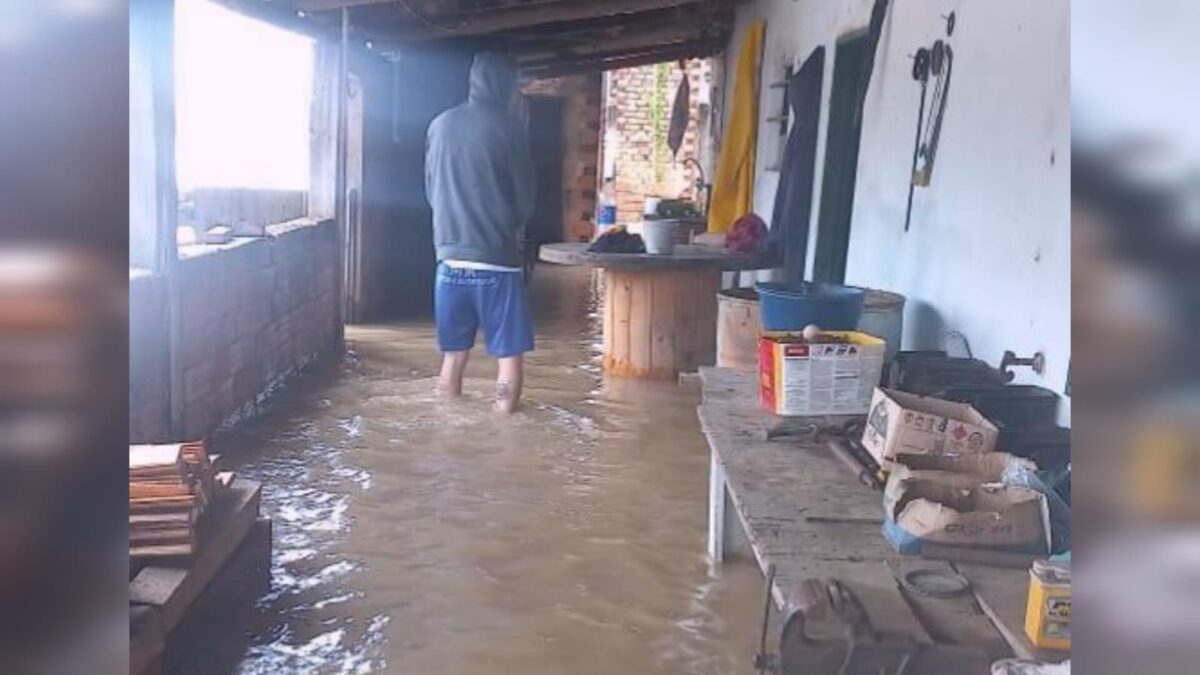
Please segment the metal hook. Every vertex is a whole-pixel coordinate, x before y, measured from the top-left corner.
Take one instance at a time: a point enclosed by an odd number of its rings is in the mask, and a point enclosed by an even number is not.
[[[945,20],[946,24],[946,32],[947,36],[952,36],[956,23],[956,12],[952,11],[947,15],[941,15],[941,18]]]

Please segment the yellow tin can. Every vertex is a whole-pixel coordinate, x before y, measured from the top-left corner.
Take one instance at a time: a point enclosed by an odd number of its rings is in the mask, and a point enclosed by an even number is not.
[[[1038,560],[1032,564],[1025,622],[1025,632],[1034,645],[1040,648],[1070,650],[1070,569],[1067,564]]]

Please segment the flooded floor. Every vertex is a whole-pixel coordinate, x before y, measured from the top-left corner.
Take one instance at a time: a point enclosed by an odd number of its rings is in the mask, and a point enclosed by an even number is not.
[[[607,380],[599,372],[599,324],[592,278],[585,270],[539,267],[531,291],[537,319],[538,349],[529,357],[524,410],[508,419],[490,412],[494,362],[478,353],[470,368],[465,401],[443,402],[432,394],[438,360],[431,324],[361,326],[347,329],[347,358],[302,379],[262,418],[223,438],[219,448],[242,476],[263,482],[263,511],[275,521],[271,588],[254,609],[239,673],[637,673],[751,673],[764,583],[754,566],[740,562],[711,570],[705,557],[708,450],[695,416],[698,393],[669,384]]]

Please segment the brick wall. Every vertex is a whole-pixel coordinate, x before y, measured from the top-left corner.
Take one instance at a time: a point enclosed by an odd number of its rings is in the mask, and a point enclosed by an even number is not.
[[[599,73],[576,76],[533,81],[521,87],[524,93],[531,96],[553,96],[565,99],[564,111],[563,212],[563,241],[578,241],[591,239],[596,206],[601,116],[602,81]]]
[[[182,438],[198,438],[255,411],[271,391],[315,356],[334,344],[337,328],[335,227],[331,220],[316,224],[288,224],[271,227],[272,235],[261,238],[240,238],[228,245],[184,247],[178,273],[181,328],[179,359],[182,370]],[[164,413],[166,379],[144,363],[160,361],[158,352],[131,352],[130,418],[130,442],[170,440]],[[165,309],[134,307],[135,298],[131,283],[131,350],[135,342],[134,333],[148,349],[165,348],[167,342],[159,333],[165,333]]]
[[[643,211],[645,198],[649,196],[696,199],[695,181],[700,176],[693,164],[684,165],[684,159],[691,156],[705,162],[702,145],[704,135],[701,130],[707,98],[700,88],[708,86],[709,62],[702,60],[689,60],[686,71],[690,88],[689,123],[679,153],[673,158],[667,143],[667,135],[676,92],[685,72],[674,62],[617,70],[607,73],[604,143],[604,167],[614,175],[619,221],[636,220]]]

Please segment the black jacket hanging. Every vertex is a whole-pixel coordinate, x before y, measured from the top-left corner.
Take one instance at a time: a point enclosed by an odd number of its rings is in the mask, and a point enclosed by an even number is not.
[[[788,82],[786,91],[794,119],[786,144],[768,240],[772,250],[780,256],[787,282],[804,280],[813,192],[813,184],[825,56],[825,49],[822,45],[813,51],[798,71]]]

